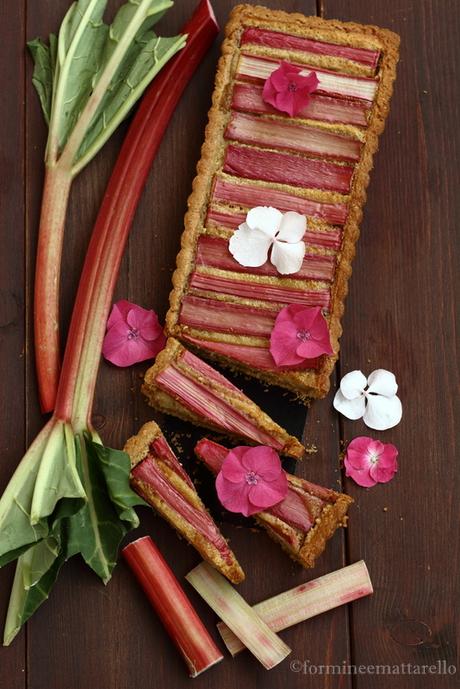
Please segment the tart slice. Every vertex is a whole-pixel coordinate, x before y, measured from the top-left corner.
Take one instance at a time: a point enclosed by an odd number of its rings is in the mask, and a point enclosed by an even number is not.
[[[348,508],[353,501],[351,497],[317,485],[286,472],[288,483],[288,492],[284,500],[271,508],[254,515],[255,520],[264,528],[273,539],[279,543],[288,554],[306,568],[313,567],[317,558],[324,550],[328,539],[332,537],[337,528],[346,524]],[[207,439],[203,439],[195,446],[195,454],[213,474],[217,475],[230,449]]]
[[[175,528],[177,532],[193,545],[203,558],[234,583],[240,583],[244,578],[244,573],[230,548],[199,497],[193,483],[173,452],[156,423],[150,422],[142,427],[137,435],[132,437],[126,442],[124,450],[130,457],[132,466],[131,477],[131,485],[135,491]]]
[[[251,5],[237,5],[230,16],[216,78],[214,96],[201,157],[188,207],[167,318],[167,332],[202,355],[272,384],[286,387],[302,397],[324,397],[329,390],[329,378],[338,354],[342,315],[373,159],[388,113],[398,57],[399,36],[386,29],[288,13]],[[321,353],[318,348],[304,345],[300,363],[272,357],[270,339],[279,312],[287,307],[322,310],[330,343]],[[244,226],[250,210],[267,205],[280,213],[294,212],[306,216],[307,229],[294,247],[282,249],[282,241],[261,249],[261,231],[290,242],[279,225],[265,228]],[[299,254],[301,240],[306,253],[288,269],[280,263],[280,251],[286,257]],[[247,253],[241,262],[229,245],[242,247],[243,232],[235,233],[243,226]],[[302,79],[316,82],[312,93],[302,96],[297,83]],[[298,339],[312,333],[298,326]],[[282,106],[296,98],[296,108]],[[274,264],[275,248],[281,273]]]
[[[276,423],[242,392],[221,374],[182,346],[176,339],[169,338],[165,347],[156,358],[156,362],[146,373],[143,387],[143,391],[151,405],[161,411],[197,425],[255,444],[268,445],[281,454],[299,459],[303,456],[305,450],[302,444]]]

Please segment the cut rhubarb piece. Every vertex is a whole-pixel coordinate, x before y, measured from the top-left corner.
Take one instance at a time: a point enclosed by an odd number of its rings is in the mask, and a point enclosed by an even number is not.
[[[243,143],[289,150],[335,160],[354,162],[359,161],[362,144],[355,139],[335,134],[316,127],[298,124],[290,124],[287,120],[269,119],[237,112],[233,112],[225,133],[225,138]]]
[[[227,361],[229,365],[233,361],[238,362],[243,370],[249,374],[255,370],[259,370],[273,374],[274,378],[269,381],[274,383],[279,382],[279,370],[276,366],[269,350],[269,340],[267,339],[265,346],[243,343],[240,341],[232,342],[227,340],[223,341],[214,340],[210,339],[209,332],[196,333],[193,335],[187,333],[183,333],[182,338],[185,342],[210,354],[217,354],[222,361]],[[302,366],[288,367],[284,367],[282,375],[285,379],[289,379],[290,369],[293,372],[306,369],[319,369],[321,358],[315,359],[306,359]],[[219,312],[221,308],[219,301]]]
[[[332,227],[326,230],[307,227],[307,230],[303,238],[307,245],[306,247],[339,249],[341,245],[341,229]],[[245,222],[247,213],[237,213],[226,209],[225,211],[218,209],[210,208],[207,215],[206,224],[206,228],[222,228],[234,230],[241,224]]]
[[[349,496],[322,487],[286,472],[288,483],[288,492],[285,499],[270,509],[257,513],[254,517],[257,522],[266,529],[270,536],[279,543],[291,557],[307,568],[313,567],[318,556],[324,551],[326,542],[334,533],[338,527],[346,524],[348,508],[353,501]],[[231,450],[208,439],[203,439],[195,446],[195,454],[215,476],[220,471],[223,461]]]
[[[228,246],[228,240],[220,238],[203,235],[198,240],[196,259],[196,267],[207,267],[244,273],[248,270],[236,261],[230,253]],[[303,279],[332,281],[335,265],[335,260],[334,256],[313,254],[309,253],[307,244],[306,253],[301,268],[295,275],[296,279]],[[252,269],[252,275],[278,276],[277,268],[268,260],[262,267]]]
[[[156,423],[150,422],[142,427],[137,435],[130,438],[126,443],[124,450],[129,455],[132,467],[131,476],[131,487],[165,519],[209,562],[233,582],[238,583],[244,579],[244,573],[224,538],[200,499],[192,482],[170,447]]]
[[[270,282],[270,278],[252,279],[248,272],[241,276],[225,271],[219,271],[217,269],[213,272],[207,272],[195,271],[190,278],[190,288],[245,298],[271,302],[281,306],[292,304],[301,304],[307,306],[320,306],[327,310],[330,302],[330,286],[322,282],[313,281],[303,284],[301,280],[297,280],[278,282]],[[310,288],[315,285],[315,289]]]
[[[213,299],[190,295],[185,296],[182,304],[181,319],[183,323],[191,327],[206,330],[211,329],[217,332],[234,333],[241,335],[264,337],[269,338],[279,309],[268,310],[220,301],[217,305]]]
[[[328,190],[346,194],[350,191],[353,172],[353,167],[284,153],[256,148],[243,147],[234,145],[229,145],[226,150],[223,169],[225,173],[251,179],[292,185],[306,188]]]
[[[376,68],[381,51],[362,48],[357,48],[346,45],[341,45],[328,42],[315,40],[295,35],[290,35],[277,31],[255,28],[247,28],[244,32],[241,41],[242,46],[250,44],[277,49],[299,51],[319,55],[345,59],[367,66],[373,70]]]
[[[266,623],[275,632],[281,631],[313,617],[345,604],[352,602],[373,593],[373,588],[365,562],[361,560],[353,564],[308,582],[254,605],[253,609]],[[235,656],[246,647],[224,622],[219,622],[217,626],[224,642],[231,654]]]
[[[331,224],[344,225],[347,219],[348,211],[346,203],[326,203],[314,201],[307,198],[295,195],[286,191],[270,187],[252,184],[229,178],[216,177],[212,201],[237,205],[248,208],[252,208],[259,205],[273,206],[282,211],[294,211],[309,216],[318,218]]]
[[[311,94],[309,101],[297,114],[297,118],[316,120],[331,123],[348,124],[363,127],[367,126],[369,110],[369,104],[364,101],[349,100]],[[281,112],[265,102],[262,95],[263,87],[256,84],[236,83],[233,92],[232,108],[237,111],[250,112],[257,114],[274,114],[278,116],[284,116]]]
[[[268,626],[227,581],[205,563],[202,563],[186,575],[187,581],[192,585],[214,611],[227,625],[262,664],[267,669],[271,669],[279,663],[292,651]]]
[[[304,448],[300,442],[277,424],[243,393],[213,368],[188,351],[176,340],[169,338],[166,347],[157,357],[155,364],[146,372],[143,390],[150,404],[161,411],[178,417],[204,427],[257,444],[269,445],[282,454],[299,459],[304,455]]]
[[[356,98],[371,102],[376,94],[378,83],[374,78],[351,76],[310,66],[298,64],[295,66],[302,67],[301,76],[307,76],[312,72],[316,73],[319,83],[316,93],[351,98]],[[268,77],[279,67],[281,61],[252,56],[247,54],[242,54],[237,68],[237,77],[265,82]]]
[[[145,536],[131,543],[123,549],[123,555],[149,600],[152,606],[158,614],[168,633],[180,652],[188,668],[190,677],[195,677],[222,660],[223,656],[204,626],[176,578],[156,546],[149,536]]]

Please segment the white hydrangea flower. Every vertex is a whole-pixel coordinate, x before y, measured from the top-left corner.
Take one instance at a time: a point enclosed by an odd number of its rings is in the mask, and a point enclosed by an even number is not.
[[[301,268],[306,249],[305,244],[302,240],[307,226],[306,217],[293,211],[283,213],[272,207],[263,207],[252,208],[248,213],[245,222],[239,226],[229,241],[229,250],[237,262],[246,267],[260,267],[270,258],[271,263],[276,267],[279,273],[285,275],[297,273]]]
[[[370,428],[377,430],[386,430],[395,426],[399,423],[402,417],[402,405],[400,400],[396,395],[398,388],[394,374],[384,369],[377,369],[371,373],[367,379],[361,371],[355,370],[345,375],[341,380],[340,387],[334,398],[333,407],[349,419],[356,420],[362,417],[365,424]]]

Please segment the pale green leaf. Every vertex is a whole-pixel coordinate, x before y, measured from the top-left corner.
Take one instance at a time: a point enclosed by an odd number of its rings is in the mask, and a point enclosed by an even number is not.
[[[39,39],[35,39],[27,43],[30,52],[34,61],[34,68],[32,80],[38,95],[45,119],[48,125],[50,120],[53,84],[55,58],[51,46],[47,45]]]

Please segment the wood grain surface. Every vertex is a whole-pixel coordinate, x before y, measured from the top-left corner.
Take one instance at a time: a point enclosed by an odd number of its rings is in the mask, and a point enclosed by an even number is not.
[[[217,687],[404,689],[459,686],[456,675],[403,676],[402,664],[456,666],[456,610],[459,596],[458,473],[455,448],[459,393],[455,335],[459,253],[459,108],[460,14],[457,0],[265,0],[266,6],[385,26],[401,33],[401,58],[392,109],[376,160],[347,304],[337,377],[358,367],[366,373],[381,366],[397,373],[405,414],[398,428],[371,435],[399,446],[400,470],[393,482],[365,491],[346,479],[343,487],[355,498],[348,529],[336,534],[314,571],[306,572],[293,563],[262,533],[225,519],[221,524],[248,575],[240,590],[251,603],[363,557],[368,565],[375,588],[374,596],[322,616],[281,634],[293,650],[291,658],[268,673],[246,652],[192,681],[197,689]],[[31,295],[46,132],[31,81],[32,64],[24,49],[26,40],[58,28],[69,0],[3,0],[0,4],[0,138],[0,223],[2,234],[0,257],[0,360],[2,368],[0,407],[0,489],[4,488],[23,451],[43,424],[37,401],[31,332]],[[182,662],[124,563],[119,564],[107,588],[77,558],[66,564],[48,602],[38,611],[10,648],[0,650],[0,689],[57,689],[158,687],[179,689],[191,685]],[[167,131],[141,202],[115,294],[165,314],[186,203],[202,143],[219,49],[218,41],[190,84]],[[314,403],[308,414],[280,392],[268,394],[251,383],[249,392],[285,426],[315,444],[319,450],[296,471],[301,475],[338,489],[342,484],[339,454],[345,441],[370,432],[362,423],[341,420],[331,409],[332,396]],[[62,291],[63,333],[67,327],[80,270],[95,216],[126,128],[125,123],[74,184],[67,224]],[[95,424],[107,444],[118,447],[152,415],[139,392],[144,365],[123,371],[102,363],[95,406]],[[145,507],[136,536],[151,534],[180,579],[199,561],[198,555]],[[397,665],[400,674],[322,674],[312,666],[344,664],[360,666]],[[176,31],[190,14],[195,2],[178,0],[160,26],[164,35]],[[157,417],[178,447],[190,445],[185,425]],[[6,612],[14,566],[0,570],[0,620]],[[209,629],[215,631],[215,616],[188,586],[187,591]],[[235,1],[213,0],[221,26]]]

